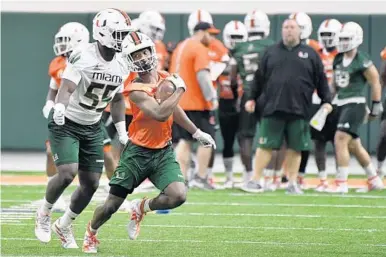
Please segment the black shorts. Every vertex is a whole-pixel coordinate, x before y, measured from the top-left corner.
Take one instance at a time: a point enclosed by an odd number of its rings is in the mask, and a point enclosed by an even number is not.
[[[363,124],[366,113],[366,104],[364,103],[350,103],[339,107],[339,115],[337,129],[341,131],[345,132],[351,135],[354,139],[359,137],[359,130],[362,125]]]
[[[185,112],[190,120],[201,130],[206,133],[210,134],[214,139],[215,136],[215,121],[213,116],[211,116],[209,111],[185,111]],[[183,139],[189,141],[193,141],[192,135],[187,131],[175,123],[174,122],[172,129],[173,139],[172,139],[174,143],[176,143],[181,139]]]
[[[315,140],[323,142],[333,142],[334,140],[335,133],[337,129],[337,127],[339,116],[338,107],[334,105],[333,107],[333,111],[327,116],[326,122],[322,130],[320,131],[317,130],[312,127],[311,128],[311,136],[312,140]],[[312,116],[319,110],[320,106],[321,105],[313,105],[312,108]]]
[[[255,108],[255,113],[250,113],[245,110],[245,104],[247,100],[247,98],[245,94],[244,94],[241,100],[241,104],[239,118],[239,137],[254,137],[256,133],[256,128],[259,117],[258,108]]]
[[[104,125],[108,135],[112,141],[115,137],[117,132],[111,116],[110,112],[104,112],[102,116],[102,121]],[[125,115],[126,127],[127,128],[130,124],[132,120],[133,116],[131,115]]]

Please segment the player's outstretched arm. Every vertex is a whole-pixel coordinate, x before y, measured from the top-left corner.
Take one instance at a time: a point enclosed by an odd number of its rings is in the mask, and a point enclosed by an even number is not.
[[[127,143],[128,139],[127,130],[126,132],[125,111],[125,106],[124,97],[121,93],[117,93],[112,100],[110,112],[111,112],[112,119],[117,130],[119,141],[124,145]]]
[[[183,128],[191,134],[193,135],[197,130],[198,129],[195,125],[188,117],[182,108],[178,105],[177,105],[173,113],[173,121]]]
[[[160,104],[154,98],[150,96],[146,93],[142,91],[133,91],[129,93],[130,100],[134,102],[146,115],[158,121],[162,122],[167,120],[173,112],[180,99],[185,91],[183,88],[178,88],[170,97]]]
[[[212,147],[216,150],[216,145],[214,139],[208,134],[204,132],[203,132],[193,124],[191,120],[189,119],[184,111],[180,106],[176,106],[176,107],[173,114],[173,120],[179,125],[186,130],[191,134],[192,134],[192,137],[199,141],[204,147]]]
[[[370,84],[372,93],[372,106],[370,115],[373,116],[377,116],[381,114],[383,110],[381,99],[382,89],[379,77],[379,73],[374,65],[370,65],[364,72],[364,76],[365,76],[368,83]]]

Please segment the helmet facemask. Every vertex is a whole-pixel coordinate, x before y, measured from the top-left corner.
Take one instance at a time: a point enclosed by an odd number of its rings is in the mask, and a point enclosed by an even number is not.
[[[57,56],[66,54],[67,53],[71,51],[72,51],[71,38],[67,36],[63,36],[58,37],[55,37],[55,40],[53,48],[54,52]]]
[[[120,31],[113,31],[111,35],[112,39],[113,39],[114,43],[112,47],[114,49],[118,52],[121,52],[122,50],[122,43],[123,39],[127,36],[130,31],[128,30],[124,30]]]
[[[336,35],[336,33],[330,32],[320,32],[320,39],[322,44],[327,48],[331,48],[336,46],[338,42]]]
[[[162,41],[164,37],[165,30],[159,27],[157,27],[150,25],[150,29],[151,33],[150,37],[155,41],[157,40]]]
[[[156,68],[158,64],[158,60],[154,46],[149,46],[151,47],[146,47],[142,49],[136,51],[132,53],[127,55],[127,59],[128,65],[129,70],[133,72],[148,72]],[[136,56],[136,53],[144,51],[145,49],[148,50],[146,56],[144,56],[140,59],[134,60],[136,59],[135,54]],[[142,55],[144,55],[143,52]]]

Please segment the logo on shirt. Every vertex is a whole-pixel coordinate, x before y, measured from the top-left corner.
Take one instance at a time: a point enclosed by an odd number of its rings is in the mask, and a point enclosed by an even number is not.
[[[308,53],[306,52],[299,51],[298,55],[300,58],[307,59],[308,57]]]
[[[248,49],[247,48],[248,52],[251,52],[252,51],[254,47],[253,44],[249,44]]]

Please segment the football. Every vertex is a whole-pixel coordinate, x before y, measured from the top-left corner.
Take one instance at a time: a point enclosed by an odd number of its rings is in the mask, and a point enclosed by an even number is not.
[[[156,100],[160,103],[161,103],[171,96],[175,91],[176,89],[175,85],[170,81],[168,80],[163,80],[158,86],[154,96]]]

